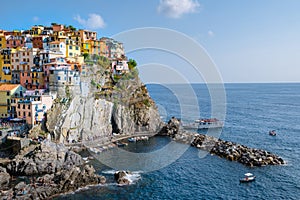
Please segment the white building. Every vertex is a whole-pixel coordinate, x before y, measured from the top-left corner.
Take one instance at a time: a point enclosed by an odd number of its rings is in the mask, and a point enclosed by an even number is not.
[[[61,52],[63,55],[63,57],[66,57],[66,44],[63,42],[57,41],[53,41],[55,42],[50,42],[50,51],[59,52]]]

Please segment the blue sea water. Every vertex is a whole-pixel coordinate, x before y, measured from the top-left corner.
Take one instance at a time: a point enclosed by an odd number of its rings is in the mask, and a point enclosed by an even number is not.
[[[220,138],[226,140],[237,142],[251,147],[264,149],[280,156],[287,161],[287,165],[281,166],[269,166],[257,168],[250,168],[235,162],[231,162],[225,159],[210,155],[200,159],[198,149],[189,146],[179,159],[165,167],[155,171],[145,172],[137,172],[141,176],[132,185],[120,187],[113,182],[113,169],[106,166],[96,160],[91,161],[99,174],[105,175],[108,179],[106,186],[97,186],[83,189],[74,193],[58,197],[57,199],[300,199],[300,189],[300,84],[296,83],[289,84],[226,84],[226,120]],[[192,86],[196,94],[200,109],[200,113],[195,113],[195,105],[182,105],[178,99],[178,95],[169,88],[178,87],[183,94],[186,90],[184,85],[167,86],[153,85],[147,86],[151,96],[159,106],[163,118],[168,119],[174,115],[185,120],[191,120],[197,117],[211,117],[211,106],[209,93],[205,85],[197,84]],[[162,148],[170,142],[170,138],[160,137],[154,137],[148,141],[132,143],[124,149],[133,152],[151,152]],[[250,172],[258,176],[255,182],[240,185],[239,180],[245,172]],[[276,129],[277,136],[273,137],[268,135],[268,130]],[[191,106],[186,113],[179,112],[181,106]],[[173,157],[173,152],[169,152],[169,159]],[[149,161],[148,165],[156,165]]]

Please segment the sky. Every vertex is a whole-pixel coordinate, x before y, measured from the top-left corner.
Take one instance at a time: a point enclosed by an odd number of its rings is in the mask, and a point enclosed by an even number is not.
[[[27,29],[36,24],[49,25],[53,22],[71,25],[81,28],[97,31],[98,37],[115,35],[121,32],[133,29],[147,27],[158,27],[176,31],[183,34],[199,44],[205,51],[215,64],[224,82],[300,82],[300,75],[300,1],[296,0],[250,0],[228,0],[224,1],[210,0],[131,0],[124,1],[110,0],[87,0],[83,1],[75,0],[31,0],[27,1],[19,0],[2,1],[1,7],[7,9],[2,9],[0,17],[0,29],[8,30],[19,29]],[[189,63],[169,53],[155,50],[146,50],[128,53],[129,57],[135,58],[140,65],[146,65],[150,63],[157,63],[168,66],[183,74],[190,82],[201,82],[201,78],[195,76],[193,70],[186,70],[191,68]],[[125,51],[128,44],[124,43]],[[152,37],[148,35],[144,37]]]

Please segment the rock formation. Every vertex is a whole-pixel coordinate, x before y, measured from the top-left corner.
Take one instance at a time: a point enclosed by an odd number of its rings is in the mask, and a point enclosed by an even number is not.
[[[129,178],[128,179],[128,174],[131,174],[131,172],[127,171],[118,171],[114,174],[114,178],[117,183],[121,185],[129,185],[131,182]]]
[[[285,164],[284,160],[278,156],[264,150],[246,147],[246,146],[232,142],[226,141],[219,139],[206,135],[195,133],[193,133],[180,129],[180,122],[177,118],[172,118],[161,130],[157,135],[164,135],[172,137],[176,141],[180,142],[189,143],[193,146],[202,150],[204,150],[216,155],[227,159],[231,161],[236,161],[248,166],[257,166],[274,165],[278,165]]]
[[[31,184],[26,184],[23,182],[19,183],[11,189],[6,191],[2,191],[0,194],[0,199],[47,199],[53,196],[63,193],[76,190],[76,189],[84,187],[88,185],[97,184],[104,184],[106,181],[104,177],[94,174],[95,172],[94,167],[86,165],[82,168],[78,167],[72,167],[67,170],[63,170],[53,174],[47,174],[43,176],[37,178],[36,181],[32,181],[35,178],[31,178]]]
[[[79,166],[83,164],[83,161],[80,155],[68,150],[63,144],[58,144],[47,141],[44,142],[38,147],[33,151],[25,155],[20,155],[16,156],[14,160],[9,164],[8,164],[7,168],[10,174],[17,175],[36,175],[49,174],[57,172],[63,169],[68,169],[74,166]]]
[[[81,77],[81,84],[80,88],[68,88],[68,94],[63,98],[59,98],[47,114],[47,120],[46,127],[56,141],[69,143],[76,142],[88,142],[92,141],[97,144],[109,142],[113,133],[133,135],[136,132],[148,131],[146,132],[158,132],[162,123],[156,106],[154,102],[150,97],[146,87],[140,80],[138,75],[126,74],[121,78],[116,81],[112,77],[108,71],[103,69],[103,66],[96,65],[90,68],[89,75]]]
[[[18,176],[19,175],[23,175],[30,179],[31,184],[27,184],[21,182],[14,186],[9,190],[5,190],[7,185],[9,184],[10,176],[4,168],[0,168],[0,187],[3,191],[0,195],[0,199],[8,199],[12,198],[25,199],[46,199],[54,195],[76,190],[76,189],[87,186],[87,185],[102,184],[106,181],[105,177],[95,174],[95,170],[92,166],[84,165],[81,156],[67,149],[64,145],[48,142],[41,143],[41,145],[34,150],[25,155],[19,155],[7,166],[7,170],[10,174]]]

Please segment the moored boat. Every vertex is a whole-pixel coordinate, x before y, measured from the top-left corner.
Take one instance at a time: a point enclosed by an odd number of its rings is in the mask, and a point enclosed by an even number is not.
[[[276,136],[276,131],[275,130],[271,130],[270,132],[269,130],[269,135],[274,136]]]
[[[240,183],[245,183],[255,181],[256,176],[255,176],[251,173],[246,173],[244,178],[240,179]]]
[[[205,119],[198,119],[196,120],[192,123],[187,124],[183,124],[183,127],[187,129],[203,129],[218,128],[222,128],[224,125],[225,124],[221,121],[215,118],[207,118]]]
[[[136,138],[132,137],[133,138],[128,138],[128,141],[131,142],[136,142]]]

